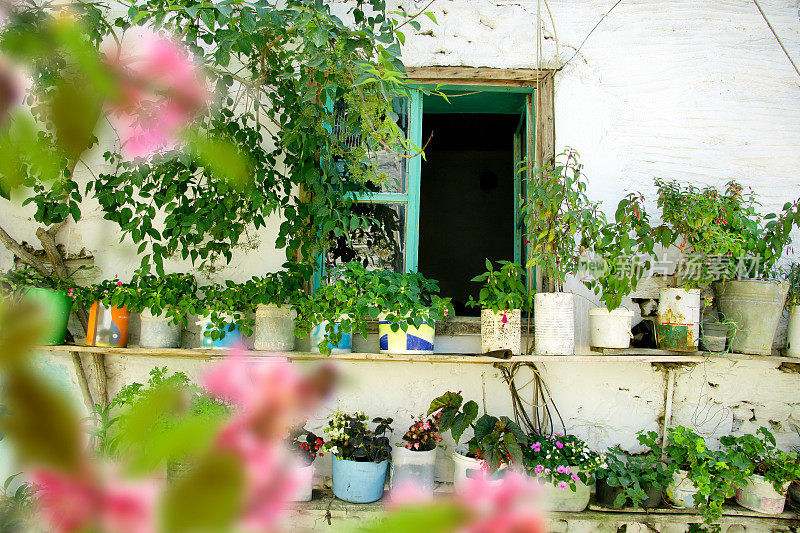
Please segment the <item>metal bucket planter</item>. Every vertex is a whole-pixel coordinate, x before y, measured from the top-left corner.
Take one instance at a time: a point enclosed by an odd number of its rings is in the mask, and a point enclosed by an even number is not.
[[[605,507],[618,509],[626,506],[631,502],[627,501],[624,504],[619,506],[615,505],[615,501],[618,496],[624,490],[620,487],[613,487],[609,485],[605,479],[598,479],[596,485],[597,503]],[[640,507],[646,509],[657,508],[660,504],[662,497],[662,491],[660,487],[656,486],[648,486],[645,490],[648,498],[641,502]]]
[[[624,308],[618,308],[611,311],[604,307],[602,308],[593,308],[589,309],[590,344],[592,347],[605,348],[613,348],[624,349],[630,346],[632,320],[634,315],[632,310]]]
[[[333,455],[332,460],[332,491],[337,498],[354,503],[370,503],[378,500],[382,497],[388,469],[388,460],[379,463],[369,462],[359,462],[340,459]]]
[[[128,328],[130,315],[127,308],[107,307],[99,302],[95,302],[90,309],[86,345],[91,346],[118,347],[126,347],[128,339]]]
[[[720,313],[728,320],[735,324],[737,330],[731,341],[731,351],[738,353],[761,355],[770,355],[775,332],[782,313],[789,286],[787,282],[751,280],[735,280],[714,283],[714,288]]]
[[[140,315],[141,326],[140,333],[139,346],[143,348],[180,348],[182,326],[178,323],[173,323],[165,314],[154,316],[150,309],[143,311]]]
[[[454,491],[458,494],[463,494],[467,486],[469,479],[479,478],[485,475],[484,466],[484,462],[473,458],[467,457],[465,448],[459,446],[452,455],[454,466]],[[501,468],[488,476],[488,481],[489,485],[498,487],[502,484],[505,473],[505,464]]]
[[[43,345],[59,345],[64,343],[68,324],[69,317],[73,302],[72,298],[65,293],[67,292],[35,287],[31,287],[25,291],[24,300],[29,303],[39,308],[45,320],[40,335],[39,343]]]
[[[693,497],[698,491],[692,481],[688,479],[688,471],[680,470],[673,474],[672,480],[666,488],[664,495],[669,502],[678,507],[685,508],[697,508]]]
[[[787,346],[784,354],[789,357],[795,357],[800,358],[800,306],[796,305],[790,308],[789,319],[787,333]]]
[[[662,349],[678,351],[697,351],[700,332],[700,299],[701,293],[699,289],[665,288],[660,291],[657,319],[656,332],[657,346]]]
[[[328,321],[324,321],[310,330],[310,348],[313,353],[320,353],[319,344],[325,340],[326,330]],[[352,353],[352,334],[349,332],[342,333],[340,341],[335,345],[329,342],[328,345],[332,354]],[[340,328],[339,322],[334,325],[334,331],[338,332]]]
[[[254,335],[254,349],[262,351],[294,351],[295,337],[295,327],[296,311],[288,306],[271,305],[258,305],[256,309]]]
[[[704,350],[711,352],[721,352],[725,351],[729,334],[732,327],[728,324],[717,322],[712,322],[710,323],[704,323],[702,327],[702,342]]]
[[[433,323],[423,322],[418,328],[408,323],[406,331],[399,327],[396,331],[392,331],[392,323],[386,320],[386,313],[381,313],[378,318],[379,348],[380,353],[415,354],[434,354],[435,327]]]
[[[483,353],[498,350],[511,350],[511,353],[517,355],[521,354],[521,334],[522,314],[520,309],[496,311],[489,309],[481,309],[481,349]]]
[[[570,293],[558,292],[556,293],[535,293],[534,298],[535,354],[540,355],[574,355],[574,295]]]
[[[568,486],[563,490],[548,480],[541,479],[533,476],[537,480],[542,488],[541,496],[542,506],[542,510],[553,512],[581,512],[588,506],[591,495],[591,487],[581,481],[575,482],[576,491],[574,491]],[[571,470],[577,472],[578,468],[570,467]]]
[[[392,454],[391,477],[391,489],[411,485],[421,493],[432,496],[434,489],[434,473],[437,449],[426,451],[416,451],[401,447],[395,447]]]
[[[752,475],[748,480],[747,484],[742,487],[736,489],[735,497],[738,504],[750,510],[765,514],[776,515],[783,513],[786,501],[786,489],[781,493],[776,491],[772,483],[768,481],[763,477],[758,475]]]
[[[210,331],[214,329],[210,317],[205,317],[198,320],[202,337],[202,348],[213,349],[230,349],[242,345],[243,340],[237,324],[227,324],[224,328],[225,337],[214,340],[210,336],[206,336],[205,332]],[[234,327],[229,329],[231,325]]]

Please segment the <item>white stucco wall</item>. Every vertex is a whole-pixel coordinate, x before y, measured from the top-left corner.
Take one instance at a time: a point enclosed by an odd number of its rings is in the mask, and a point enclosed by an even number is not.
[[[786,201],[800,196],[800,82],[753,3],[739,0],[623,0],[592,34],[577,55],[555,77],[557,147],[573,146],[582,154],[592,197],[613,205],[628,191],[643,191],[654,203],[652,178],[665,177],[719,185],[732,178],[755,188],[767,209],[778,209]],[[797,375],[778,371],[776,363],[718,361],[678,370],[673,423],[693,426],[710,437],[770,424],[785,444],[799,442],[791,427],[800,423],[800,389]],[[634,432],[656,428],[663,408],[664,375],[643,363],[550,364],[540,365],[568,429],[599,448],[618,443],[635,450]],[[423,19],[423,35],[409,36],[404,55],[408,65],[450,65],[536,68],[536,0],[437,0],[431,8],[440,22],[437,26]],[[399,438],[411,415],[423,412],[432,398],[446,390],[461,390],[469,398],[481,400],[485,386],[486,408],[494,414],[511,414],[509,397],[498,371],[489,366],[467,365],[352,362],[340,364],[345,383],[331,406],[396,418]],[[554,67],[567,60],[614,1],[610,0],[549,0],[556,32],[541,2],[545,36],[559,36],[545,40],[543,67]],[[87,200],[83,222],[64,231],[59,239],[73,252],[86,247],[105,276],[128,277],[137,264],[131,245],[119,242],[114,226],[102,220],[94,202]],[[207,363],[202,361],[109,356],[107,362],[112,392],[132,380],[144,381],[151,366],[164,365],[198,376]],[[272,248],[277,222],[259,234],[263,245],[255,252],[241,253],[216,275],[238,280],[279,268],[284,254]],[[800,3],[796,0],[761,0],[761,4],[790,52],[800,60]],[[34,233],[26,228],[28,212],[1,203],[0,223],[18,238],[35,244]],[[477,337],[437,340],[439,351],[476,351],[480,345]],[[588,349],[585,332],[587,301],[577,298],[578,352]],[[74,383],[70,361],[63,355],[46,355],[43,365],[63,368],[63,383]],[[11,265],[11,254],[0,248],[0,269]]]

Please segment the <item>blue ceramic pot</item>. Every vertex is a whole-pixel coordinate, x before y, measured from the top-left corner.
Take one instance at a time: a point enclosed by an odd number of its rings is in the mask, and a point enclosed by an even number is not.
[[[369,503],[379,500],[383,495],[389,462],[385,460],[379,463],[369,462],[359,462],[340,459],[332,456],[333,492],[337,498],[354,503]]]
[[[213,340],[211,337],[203,335],[202,344],[202,348],[223,349],[229,349],[241,344],[242,340],[241,334],[237,326],[234,323],[232,332],[228,330],[228,326],[224,327],[225,335],[222,339]],[[213,330],[214,328],[213,324],[208,324],[205,329],[205,331]]]
[[[310,338],[311,351],[315,353],[320,353],[319,344],[324,341],[328,322],[324,321],[311,329]],[[332,354],[344,353],[348,353],[352,352],[352,334],[348,332],[349,333],[342,333],[339,343],[335,345],[331,343],[328,344]],[[339,333],[340,326],[337,322],[334,326],[334,331]]]

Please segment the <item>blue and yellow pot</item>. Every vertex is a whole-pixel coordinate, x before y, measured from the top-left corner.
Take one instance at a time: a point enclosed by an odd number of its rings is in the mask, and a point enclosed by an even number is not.
[[[310,348],[313,353],[320,353],[319,346],[325,339],[327,325],[329,321],[324,321],[310,330]],[[336,344],[328,343],[330,349],[332,354],[352,353],[352,334],[349,332],[342,333],[340,341]],[[334,324],[334,331],[339,333],[340,325],[338,322]]]
[[[392,331],[392,323],[386,319],[386,314],[383,313],[378,316],[379,322],[379,353],[413,354],[434,354],[434,348],[435,328],[433,322],[425,322],[418,328],[409,324],[406,331],[399,327],[396,331]]]

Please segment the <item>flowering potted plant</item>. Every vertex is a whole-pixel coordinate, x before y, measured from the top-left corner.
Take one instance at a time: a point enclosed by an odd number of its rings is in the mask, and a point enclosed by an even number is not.
[[[790,357],[800,357],[800,263],[792,263],[789,268],[784,272],[785,278],[789,286],[786,302],[786,306],[789,310],[789,320],[787,332],[787,345],[784,354]]]
[[[660,459],[660,448],[654,445],[658,437],[657,432],[639,433],[638,439],[641,444],[649,445],[649,451],[642,455],[627,455],[618,447],[608,450],[605,455],[605,466],[597,469],[596,474],[597,483],[596,488],[598,502],[606,507],[621,508],[630,505],[647,509],[658,507],[661,501],[663,488],[671,481],[671,473],[665,462]]]
[[[571,435],[540,435],[534,434],[527,437],[528,445],[523,449],[524,465],[529,475],[538,479],[545,490],[546,510],[579,512],[585,509],[588,504],[591,493],[590,487],[594,480],[595,470],[606,465],[604,455],[594,452],[580,439]]]
[[[540,355],[569,355],[574,353],[574,294],[563,292],[564,283],[569,275],[576,275],[581,252],[597,239],[599,230],[605,220],[598,203],[589,201],[586,192],[586,184],[578,154],[573,149],[568,149],[559,155],[554,165],[539,169],[535,173],[535,186],[528,187],[529,194],[523,210],[529,233],[530,259],[527,267],[535,265],[542,272],[545,285],[534,297],[535,352]]]
[[[777,448],[776,439],[767,428],[762,427],[757,430],[756,435],[749,434],[738,437],[730,436],[721,438],[721,442],[726,448],[731,462],[735,458],[747,465],[747,478],[745,483],[736,487],[736,501],[745,508],[765,514],[783,514],[789,483],[800,479],[800,459],[795,451],[785,452]]]
[[[332,491],[337,498],[354,503],[368,503],[376,501],[382,497],[391,453],[389,438],[391,431],[392,418],[375,418],[371,421],[377,426],[372,430],[367,427],[368,417],[362,412],[357,412],[351,415],[338,411],[332,414],[324,431],[329,435],[324,448],[332,454],[333,480]]]
[[[247,297],[243,297],[242,285],[229,280],[221,284],[214,283],[198,288],[202,295],[197,311],[199,325],[202,336],[202,347],[216,349],[228,349],[241,344],[244,336],[252,334],[253,319],[248,315],[251,305]]]
[[[367,313],[365,309],[356,307],[361,303],[359,299],[366,270],[360,263],[350,262],[329,273],[328,283],[317,288],[313,294],[300,298],[297,307],[296,335],[301,338],[310,336],[311,351],[318,353],[347,353],[352,351],[352,334],[358,330],[366,339],[367,333],[363,316]]]
[[[743,485],[747,479],[747,463],[735,456],[731,457],[725,451],[716,451],[709,449],[704,439],[688,428],[680,426],[668,429],[667,444],[664,450],[669,460],[669,467],[672,478],[666,488],[664,495],[674,506],[698,509],[706,523],[710,524],[718,520],[722,513],[722,506],[726,498],[734,496],[734,487]]]
[[[481,308],[481,349],[484,353],[496,350],[511,350],[512,354],[522,354],[521,328],[523,312],[529,313],[532,307],[531,293],[525,288],[525,270],[518,264],[506,261],[499,261],[500,269],[495,271],[491,261],[486,259],[486,272],[472,279],[473,282],[483,282],[477,302],[470,296],[467,306]]]
[[[478,418],[478,404],[471,400],[464,403],[460,393],[447,392],[441,396],[433,400],[427,414],[439,416],[439,430],[444,432],[449,430],[457,446],[452,456],[455,465],[454,480],[454,487],[457,492],[463,490],[469,478],[485,473],[489,475],[491,481],[500,482],[506,468],[513,463],[521,466],[523,459],[523,447],[527,441],[525,435],[516,423],[505,416],[497,417],[485,414]],[[462,435],[470,427],[474,434],[463,446],[459,446]]]
[[[358,299],[358,308],[363,308],[370,317],[378,319],[379,328],[379,352],[384,353],[429,354],[434,353],[435,323],[442,320],[454,311],[449,298],[440,298],[438,283],[417,273],[398,273],[386,270],[364,271],[360,286],[362,291]]]
[[[317,456],[324,454],[321,451],[325,441],[320,437],[306,429],[304,424],[291,429],[287,443],[289,448],[293,453],[299,462],[298,477],[299,484],[293,501],[310,501],[312,498],[313,482],[313,463]]]
[[[627,308],[620,307],[623,298],[635,290],[652,257],[655,241],[649,221],[649,217],[644,208],[644,197],[640,194],[631,193],[620,201],[616,209],[614,222],[602,224],[597,238],[592,245],[593,261],[587,277],[583,279],[585,285],[594,291],[605,306],[589,309],[590,345],[599,348],[628,348],[630,344],[632,320],[635,312]]]
[[[791,230],[800,224],[800,200],[786,203],[779,213],[761,214],[757,209],[759,204],[751,188],[746,191],[736,181],[730,181],[722,191],[710,186],[704,189],[656,180],[659,191],[659,205],[662,209],[662,218],[671,231],[673,243],[680,239],[679,246],[690,259],[678,272],[686,286],[701,286],[712,282],[721,314],[736,325],[737,333],[730,342],[733,352],[770,355],[775,330],[783,308],[788,287],[786,282],[776,280],[776,264],[791,241]]]
[[[54,278],[44,277],[34,269],[11,269],[0,277],[0,296],[16,300],[24,300],[38,306],[45,319],[44,326],[39,343],[46,345],[59,345],[64,343],[67,332],[68,321],[73,304],[74,289]]]
[[[434,487],[434,471],[436,456],[436,447],[441,438],[439,434],[439,425],[440,413],[436,413],[434,416],[426,418],[421,415],[415,420],[394,449],[392,457],[391,480],[392,488],[412,484],[419,490],[432,496]]]
[[[176,273],[159,276],[137,273],[129,284],[117,287],[110,300],[112,305],[119,308],[126,308],[131,312],[140,313],[141,323],[139,345],[144,348],[176,348],[180,346],[182,327],[187,324],[189,314],[195,314],[197,306],[196,290],[197,285],[193,275]]]

